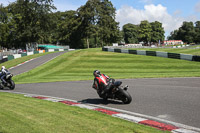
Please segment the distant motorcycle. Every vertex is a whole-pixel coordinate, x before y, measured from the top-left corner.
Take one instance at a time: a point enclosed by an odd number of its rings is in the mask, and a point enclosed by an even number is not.
[[[124,87],[121,86],[122,82],[123,81],[116,81],[113,79],[109,79],[108,83],[109,82],[112,82],[111,88],[110,88],[105,97],[101,97],[100,92],[97,90],[98,95],[105,100],[109,99],[108,98],[117,100],[121,100],[124,104],[128,104],[131,103],[132,99],[131,95],[129,94],[127,90],[129,87],[127,85]]]
[[[11,90],[13,90],[15,88],[15,84],[13,80],[12,81],[13,74],[7,73],[5,77],[5,81],[8,83],[6,85],[2,84],[2,81],[0,84],[0,89],[5,89],[7,87]]]

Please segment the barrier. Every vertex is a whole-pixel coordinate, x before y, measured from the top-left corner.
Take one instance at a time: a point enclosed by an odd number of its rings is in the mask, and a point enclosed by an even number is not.
[[[129,53],[129,50],[127,49],[121,49],[121,53]]]
[[[38,51],[34,51],[34,54],[38,54],[40,52]]]
[[[156,56],[156,51],[146,51],[146,55],[151,56]]]
[[[15,59],[17,58],[21,58],[21,54],[15,54],[13,55]]]
[[[103,47],[102,50],[103,51],[114,52],[123,53],[134,54],[141,55],[154,56],[168,58],[179,59],[191,61],[196,61],[200,62],[200,56],[186,54],[172,53],[167,52],[153,51],[137,50],[120,49],[108,48],[107,48]]]
[[[33,52],[27,52],[27,57],[29,55],[33,55],[35,53]]]
[[[61,51],[66,51],[69,49],[50,49],[48,50],[42,50],[30,52],[28,52],[20,54],[16,54],[5,56],[1,56],[0,61],[0,63],[4,63],[3,62],[18,58],[21,58],[22,57],[31,55],[36,54],[48,52]],[[114,52],[114,49],[113,50]]]
[[[8,61],[8,57],[6,55],[4,59],[3,57],[0,61],[0,63],[2,63]]]
[[[27,56],[27,53],[22,53],[21,56],[24,57],[22,56]]]
[[[200,62],[200,56],[193,56],[192,61],[196,61]]]
[[[108,51],[110,52],[114,52],[114,48],[109,48]]]
[[[168,53],[168,58],[180,59],[180,54],[174,53]]]
[[[8,60],[10,60],[14,59],[14,56],[12,55],[8,55]]]
[[[192,61],[193,55],[185,54],[180,54],[180,58],[183,60],[185,60]]]
[[[137,54],[137,50],[129,50],[129,54]]]
[[[146,51],[142,50],[137,50],[137,54],[140,55],[146,55]]]
[[[104,48],[103,46],[102,50],[104,51],[108,51],[108,48]]]
[[[118,52],[121,53],[121,49],[114,49],[114,52]]]
[[[156,51],[156,56],[161,57],[163,57],[168,58],[168,54],[169,53],[165,52]]]
[[[48,49],[48,52],[53,52],[57,50],[58,49],[53,50],[55,49]]]

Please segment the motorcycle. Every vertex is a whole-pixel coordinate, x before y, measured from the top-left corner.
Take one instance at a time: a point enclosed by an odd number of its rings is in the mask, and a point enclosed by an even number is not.
[[[97,92],[100,98],[104,98],[102,99],[107,100],[108,98],[116,100],[121,100],[124,104],[128,104],[131,103],[132,99],[131,95],[129,94],[127,90],[128,90],[129,87],[127,85],[123,87],[124,86],[120,86],[122,85],[122,81],[116,81],[113,79],[109,79],[109,81],[107,81],[111,83],[111,87],[110,88],[106,94],[105,96],[102,96],[100,91],[98,89]],[[105,83],[103,86],[107,85],[108,83]]]
[[[13,74],[7,73],[5,77],[5,80],[7,84],[5,86],[1,81],[0,85],[0,89],[5,89],[7,87],[11,90],[13,90],[15,88],[15,84],[13,80],[12,81]]]

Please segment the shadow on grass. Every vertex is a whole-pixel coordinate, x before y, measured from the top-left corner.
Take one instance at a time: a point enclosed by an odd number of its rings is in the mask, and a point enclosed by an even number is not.
[[[111,104],[124,104],[120,101],[112,100],[110,99],[106,100],[99,98],[96,98],[92,99],[85,99],[77,102],[85,103],[94,104],[102,104],[106,105]]]

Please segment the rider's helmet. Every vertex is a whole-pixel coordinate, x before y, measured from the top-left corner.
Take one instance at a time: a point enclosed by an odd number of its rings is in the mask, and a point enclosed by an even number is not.
[[[94,77],[98,77],[100,75],[100,71],[99,70],[95,70],[93,73]]]
[[[5,69],[5,66],[3,66],[2,65],[1,70]]]

